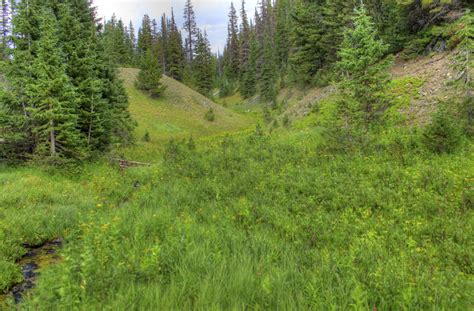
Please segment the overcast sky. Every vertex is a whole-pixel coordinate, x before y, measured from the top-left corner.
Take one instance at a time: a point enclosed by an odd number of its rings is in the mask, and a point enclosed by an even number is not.
[[[141,20],[144,14],[148,14],[152,19],[154,18],[158,20],[163,13],[170,15],[171,9],[173,7],[178,26],[182,28],[183,22],[183,12],[185,0],[94,0],[95,5],[98,7],[98,13],[100,17],[106,17],[108,20],[114,12],[118,18],[120,18],[127,24],[132,21],[137,31],[141,23]],[[193,0],[194,9],[196,14],[197,22],[199,27],[207,31],[214,53],[218,50],[222,50],[225,45],[227,30],[228,14],[231,2],[233,2],[239,12],[241,5],[241,0]],[[253,12],[258,0],[246,0],[246,6],[249,13],[249,17],[253,17]]]

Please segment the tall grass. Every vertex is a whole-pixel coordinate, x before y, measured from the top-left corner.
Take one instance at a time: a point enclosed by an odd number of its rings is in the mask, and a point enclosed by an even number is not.
[[[39,240],[63,234],[68,242],[62,251],[63,262],[44,271],[31,298],[22,306],[26,309],[39,310],[63,309],[102,310],[220,309],[354,309],[361,310],[438,309],[466,310],[472,308],[473,237],[473,161],[471,145],[452,155],[433,155],[418,151],[402,150],[402,157],[391,149],[379,148],[373,152],[344,154],[329,153],[319,148],[311,133],[286,134],[273,137],[254,135],[222,139],[220,143],[191,149],[184,143],[168,144],[164,163],[148,168],[135,168],[122,172],[106,166],[87,167],[81,177],[72,180],[59,176],[25,170],[9,171],[0,178],[10,191],[2,192],[0,204],[3,217],[1,231],[6,236],[13,231],[16,238],[0,244],[11,252],[1,260],[11,266],[3,269],[10,272],[13,259],[20,254],[19,242],[39,234]],[[12,194],[16,187],[35,191]],[[25,174],[31,174],[43,182],[33,183]]]

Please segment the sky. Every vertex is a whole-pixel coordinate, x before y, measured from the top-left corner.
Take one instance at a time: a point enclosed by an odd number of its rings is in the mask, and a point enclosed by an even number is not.
[[[162,14],[165,13],[169,16],[173,7],[178,26],[182,28],[183,22],[183,12],[185,0],[93,0],[98,9],[98,15],[109,19],[114,13],[127,24],[132,21],[137,32],[144,14],[148,14],[152,18],[159,20]],[[232,0],[192,0],[196,16],[198,27],[206,30],[214,52],[222,51],[225,45],[227,34],[228,13]],[[249,17],[253,17],[253,12],[258,0],[246,0],[246,6]],[[233,0],[237,10],[240,11],[241,4],[241,0]]]

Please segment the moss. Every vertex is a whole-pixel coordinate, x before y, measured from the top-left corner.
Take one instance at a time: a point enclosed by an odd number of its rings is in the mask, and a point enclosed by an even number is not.
[[[425,82],[424,80],[419,78],[411,76],[393,80],[387,92],[391,103],[390,107],[387,111],[386,115],[387,119],[390,124],[398,124],[402,123],[405,119],[403,115],[400,113],[400,109],[409,107],[413,99],[418,99],[420,95],[420,91]]]

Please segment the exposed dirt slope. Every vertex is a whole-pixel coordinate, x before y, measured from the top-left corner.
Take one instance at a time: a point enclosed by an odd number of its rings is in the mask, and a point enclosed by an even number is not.
[[[407,61],[403,61],[398,58],[392,69],[393,80],[404,79],[409,77],[422,80],[423,84],[420,89],[418,94],[412,97],[408,106],[401,109],[401,113],[407,116],[408,122],[413,123],[426,123],[429,119],[432,112],[435,111],[437,104],[440,100],[447,100],[452,97],[462,96],[455,89],[449,86],[451,81],[455,75],[452,68],[452,53],[441,53],[428,56],[423,56],[413,60]],[[336,93],[337,89],[333,86],[322,88],[314,88],[306,90],[302,90],[291,88],[284,89],[279,96],[279,100],[287,103],[288,107],[287,112],[291,117],[296,118],[306,116],[317,102],[323,100]]]

